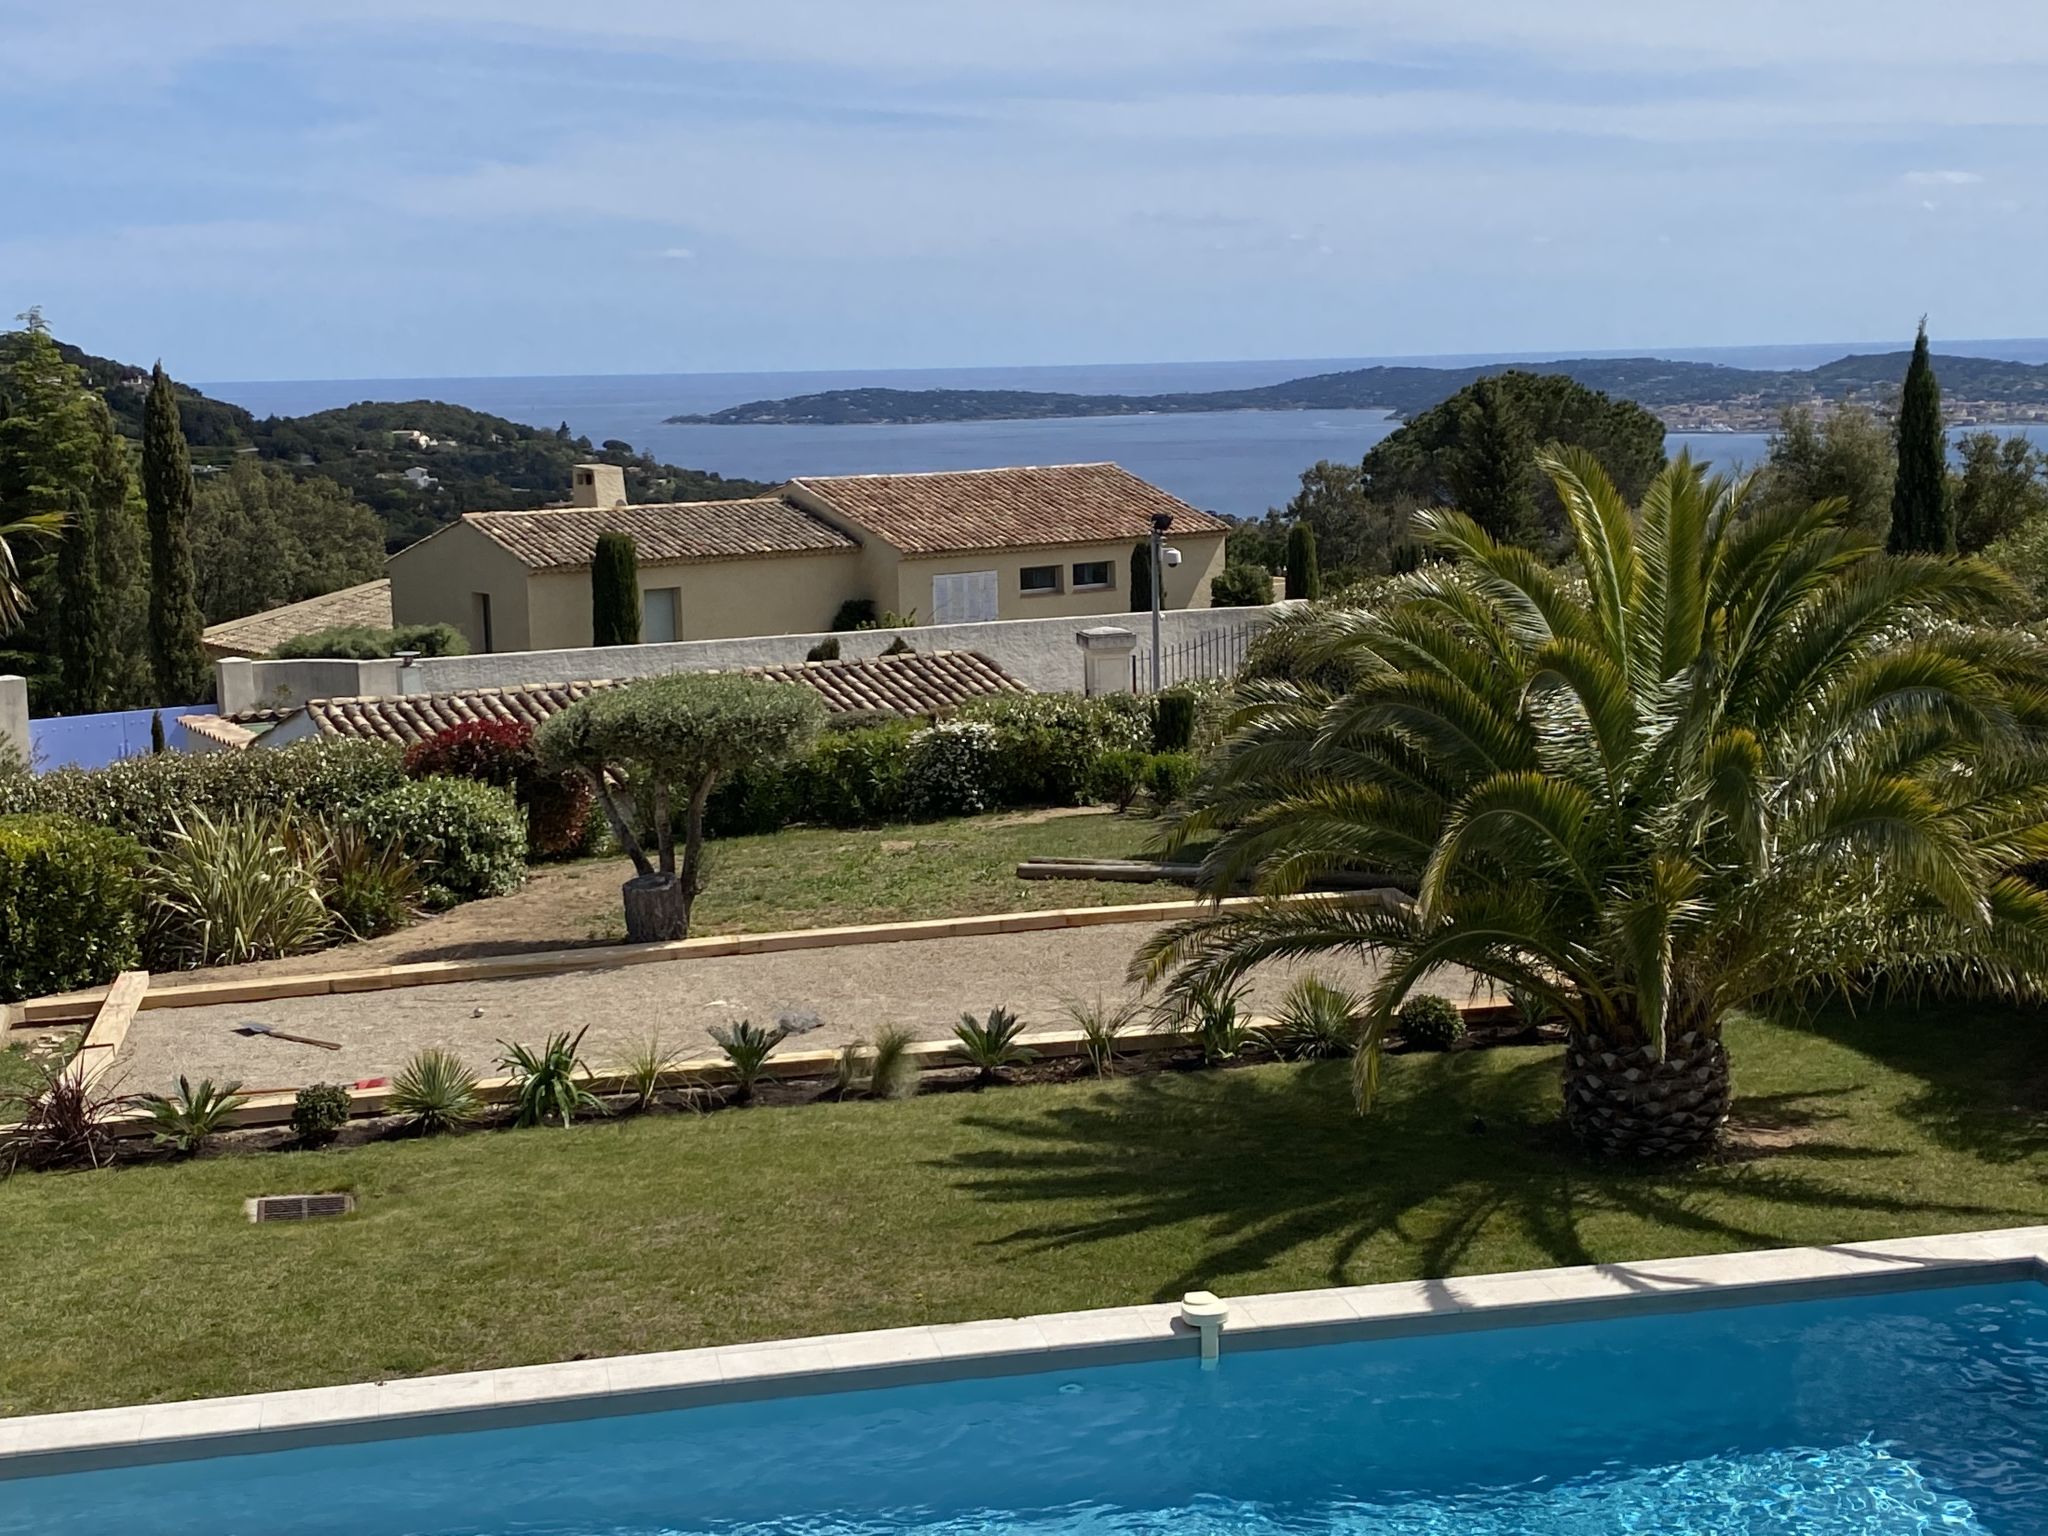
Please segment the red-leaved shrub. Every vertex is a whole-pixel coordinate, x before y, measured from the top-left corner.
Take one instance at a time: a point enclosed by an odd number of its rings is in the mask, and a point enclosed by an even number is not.
[[[475,721],[455,725],[407,750],[403,768],[410,779],[434,776],[469,778],[511,790],[527,816],[529,855],[536,859],[564,858],[582,852],[592,803],[591,790],[579,774],[547,771],[533,748],[531,727],[517,721]]]

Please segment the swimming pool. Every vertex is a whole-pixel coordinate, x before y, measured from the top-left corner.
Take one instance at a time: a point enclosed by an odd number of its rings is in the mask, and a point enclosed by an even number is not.
[[[751,1536],[1096,1536],[1342,1533],[1346,1536],[1575,1536],[1581,1532],[2034,1534],[2048,1531],[2048,1284],[2003,1280],[1262,1349],[1228,1341],[1216,1369],[1178,1358],[959,1379],[0,1481],[0,1533],[317,1536],[631,1536],[702,1531]]]

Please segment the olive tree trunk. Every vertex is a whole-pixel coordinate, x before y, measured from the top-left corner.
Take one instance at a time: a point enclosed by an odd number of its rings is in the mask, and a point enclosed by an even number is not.
[[[1594,1150],[1614,1157],[1673,1158],[1702,1154],[1713,1147],[1727,1118],[1732,1094],[1727,1052],[1719,1039],[1694,1030],[1674,1038],[1662,1056],[1651,1043],[1618,1043],[1593,1027],[1572,1033],[1564,1053],[1564,1117],[1574,1134]]]
[[[691,910],[694,897],[678,874],[657,872],[651,874],[637,875],[622,886],[627,941],[631,943],[663,942],[687,937]]]

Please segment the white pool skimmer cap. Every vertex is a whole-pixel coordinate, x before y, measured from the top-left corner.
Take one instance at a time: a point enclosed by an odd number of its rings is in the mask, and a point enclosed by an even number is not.
[[[1205,1363],[1217,1361],[1220,1348],[1220,1333],[1229,1312],[1229,1304],[1206,1290],[1186,1293],[1181,1304],[1181,1321],[1200,1332],[1201,1358]]]

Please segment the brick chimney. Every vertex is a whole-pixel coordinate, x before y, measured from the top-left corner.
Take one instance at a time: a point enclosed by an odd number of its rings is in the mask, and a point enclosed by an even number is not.
[[[570,505],[574,507],[611,507],[626,504],[626,492],[623,468],[603,463],[584,463],[573,466]]]

